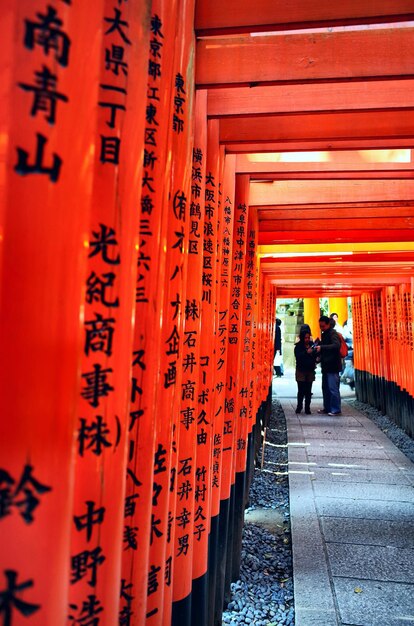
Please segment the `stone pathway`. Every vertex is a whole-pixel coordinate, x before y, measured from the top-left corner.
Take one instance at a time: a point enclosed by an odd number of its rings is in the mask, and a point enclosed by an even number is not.
[[[311,416],[294,414],[296,385],[292,373],[274,382],[274,390],[282,404],[287,419],[288,435],[290,499],[293,557],[295,610],[296,626],[406,626],[414,621],[414,466],[375,425],[361,413],[343,402],[343,416],[333,417],[315,414],[322,403],[317,381],[315,385]]]

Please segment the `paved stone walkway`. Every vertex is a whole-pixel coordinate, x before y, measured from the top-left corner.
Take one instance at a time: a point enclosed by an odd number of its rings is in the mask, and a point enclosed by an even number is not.
[[[343,416],[333,417],[316,414],[317,409],[322,408],[319,376],[314,384],[312,415],[295,414],[296,384],[292,372],[283,378],[274,380],[273,391],[281,402],[287,419],[288,433],[290,497],[293,555],[296,626],[407,626],[414,623],[414,466],[370,420],[343,401]],[[341,387],[342,396],[353,395],[348,388]]]

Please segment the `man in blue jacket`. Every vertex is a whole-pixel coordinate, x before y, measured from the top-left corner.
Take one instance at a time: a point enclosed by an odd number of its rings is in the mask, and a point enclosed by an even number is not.
[[[341,415],[340,378],[339,374],[342,369],[342,360],[340,354],[340,340],[338,334],[332,326],[329,317],[323,315],[319,320],[319,324],[322,335],[320,345],[315,348],[320,357],[322,370],[322,377],[323,409],[318,413],[326,413],[331,416],[337,415]]]

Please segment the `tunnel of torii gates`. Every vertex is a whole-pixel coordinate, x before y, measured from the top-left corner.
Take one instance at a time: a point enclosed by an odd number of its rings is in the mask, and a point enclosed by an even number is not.
[[[414,188],[411,149],[414,135],[413,0],[298,1],[184,0],[2,0],[1,119],[1,168],[0,339],[0,626],[126,625],[203,626],[219,624],[231,581],[238,578],[243,511],[261,430],[269,408],[276,298],[301,297],[316,323],[317,297],[352,298],[357,397],[384,410],[413,435],[413,264]]]

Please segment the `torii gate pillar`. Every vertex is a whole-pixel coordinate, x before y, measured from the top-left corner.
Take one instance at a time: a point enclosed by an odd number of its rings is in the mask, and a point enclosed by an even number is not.
[[[338,313],[338,320],[339,324],[343,325],[348,318],[348,306],[346,297],[333,297],[329,299],[329,312],[330,314],[334,312]]]
[[[312,337],[315,338],[319,336],[319,325],[320,309],[319,298],[304,298],[304,323],[309,324],[312,332]]]

